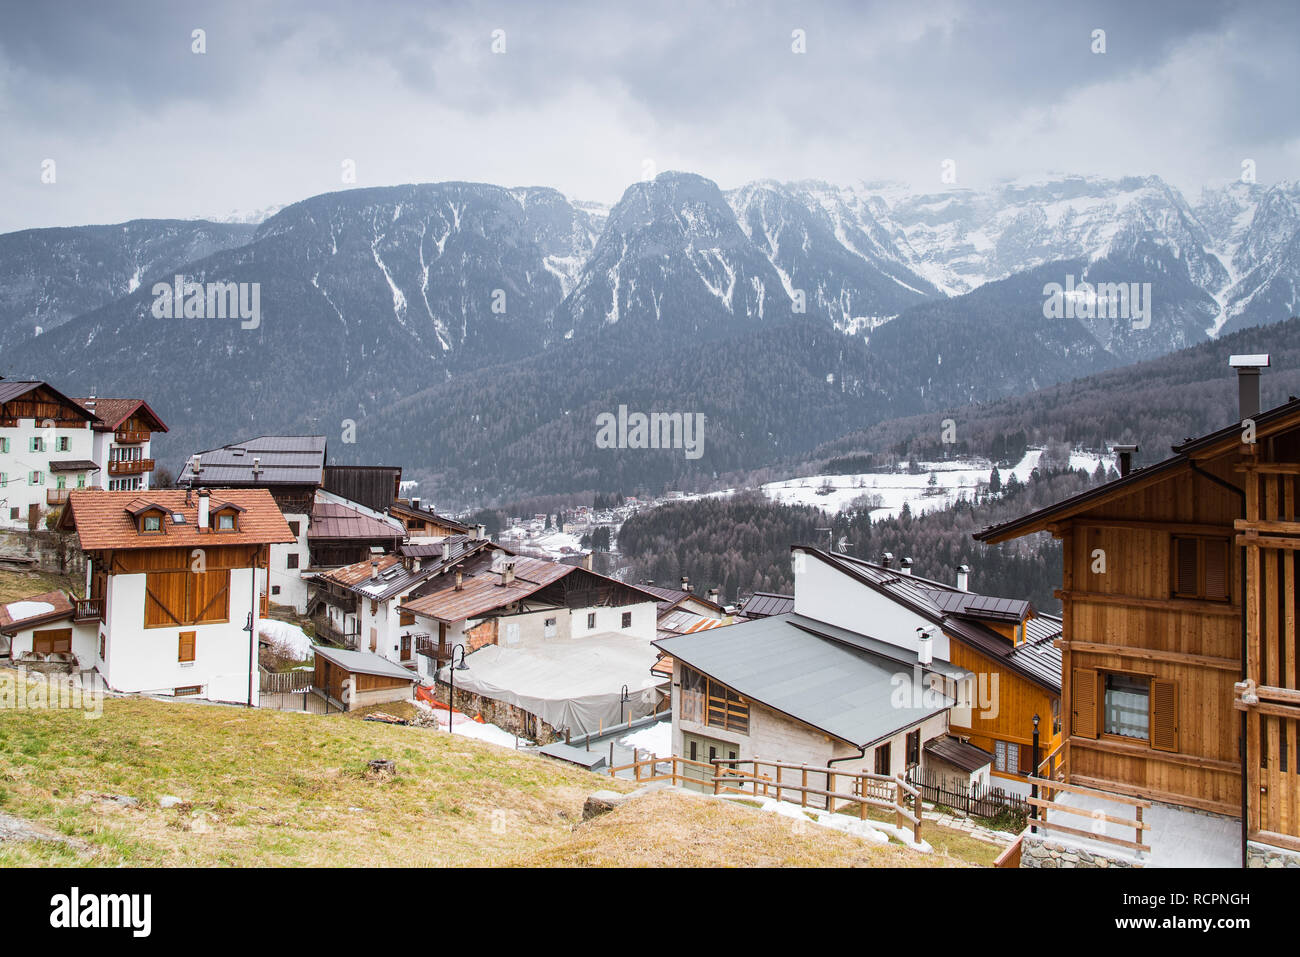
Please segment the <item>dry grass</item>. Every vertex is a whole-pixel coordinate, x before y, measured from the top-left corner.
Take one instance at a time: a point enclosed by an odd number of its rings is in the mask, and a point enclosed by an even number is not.
[[[0,841],[0,866],[438,866],[507,864],[522,866],[948,866],[965,862],[864,841],[810,824],[800,827],[776,815],[677,792],[652,794],[591,822],[580,823],[584,799],[594,789],[629,790],[631,784],[463,737],[425,729],[356,720],[188,703],[111,698],[98,721],[72,711],[0,710],[0,811],[74,840],[69,844],[44,841]],[[366,762],[376,757],[396,760],[397,777],[382,781],[366,776]],[[128,795],[140,803],[124,807],[99,796]],[[181,806],[162,809],[159,797],[181,797]]]
[[[965,866],[963,862],[938,855],[923,855],[893,844],[876,844],[810,823],[802,826],[788,818],[681,791],[655,792],[576,827],[570,837],[556,845],[509,861],[516,866],[611,867],[896,867]]]
[[[66,591],[70,590],[78,594],[84,591],[84,580],[76,576],[64,575],[43,571],[37,572],[5,570],[0,571],[0,603],[5,604],[35,595],[58,590]]]

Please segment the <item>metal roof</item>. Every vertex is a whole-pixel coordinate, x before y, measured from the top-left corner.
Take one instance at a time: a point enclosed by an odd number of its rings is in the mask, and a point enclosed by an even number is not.
[[[309,541],[332,540],[350,540],[375,541],[400,540],[404,533],[400,526],[372,516],[353,508],[335,502],[314,502],[311,509],[309,527],[307,536]],[[203,472],[208,471],[204,465]]]
[[[321,435],[293,436],[273,436],[256,437],[242,442],[200,452],[200,473],[196,477],[191,471],[193,456],[188,457],[177,481],[180,486],[193,480],[194,484],[262,487],[280,485],[322,485],[326,452],[326,437]],[[254,458],[260,471],[254,475]]]
[[[894,692],[900,673],[910,682],[912,671],[900,669],[898,662],[808,632],[782,614],[697,633],[658,639],[652,643],[659,649],[747,697],[861,749],[947,709],[952,702],[933,693],[936,700],[913,707],[895,707]]]
[[[414,682],[420,680],[417,673],[393,663],[386,658],[370,652],[349,650],[315,645],[312,649],[316,655],[338,666],[349,673],[364,674],[405,679]]]
[[[993,761],[994,755],[969,743],[945,734],[926,742],[922,750],[967,772],[972,772],[988,765]]]
[[[927,596],[945,613],[965,614],[976,617],[1019,622],[1031,611],[1031,604],[1025,600],[980,595],[963,591],[930,589]]]
[[[742,613],[749,618],[758,618],[789,613],[794,610],[794,596],[763,592],[756,592],[743,604]]]

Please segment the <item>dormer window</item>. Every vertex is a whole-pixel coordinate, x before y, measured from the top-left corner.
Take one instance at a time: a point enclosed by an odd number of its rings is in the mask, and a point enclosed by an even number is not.
[[[140,531],[145,534],[162,532],[162,515],[155,513],[142,515],[141,520]]]
[[[216,532],[234,532],[238,531],[238,513],[232,509],[222,509],[214,513],[213,518],[213,527]]]

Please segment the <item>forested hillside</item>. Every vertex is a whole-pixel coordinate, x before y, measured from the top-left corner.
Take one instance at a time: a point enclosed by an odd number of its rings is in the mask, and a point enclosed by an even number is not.
[[[1059,544],[1042,535],[996,546],[984,546],[971,539],[975,531],[1066,498],[1102,481],[1102,476],[1060,469],[1033,472],[1027,484],[1012,479],[995,492],[982,486],[974,501],[961,501],[953,508],[914,516],[907,509],[898,517],[871,522],[867,509],[851,509],[832,517],[817,509],[774,504],[757,493],[676,503],[636,515],[624,524],[617,543],[626,567],[626,580],[675,584],[683,574],[689,577],[698,593],[717,586],[726,602],[734,602],[755,590],[789,592],[794,587],[788,550],[792,544],[812,544],[824,548],[833,539],[844,553],[875,561],[885,552],[914,559],[913,574],[952,583],[961,564],[971,566],[971,590],[998,596],[1028,598],[1040,611],[1059,612],[1059,602],[1052,594],[1060,581],[1061,557]]]

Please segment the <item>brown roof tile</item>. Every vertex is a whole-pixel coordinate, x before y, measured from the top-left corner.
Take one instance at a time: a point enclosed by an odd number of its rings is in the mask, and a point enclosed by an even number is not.
[[[296,539],[267,489],[222,489],[211,489],[210,510],[214,512],[227,502],[242,508],[237,532],[199,531],[197,524],[198,493],[186,505],[186,490],[109,491],[99,490],[73,490],[60,520],[60,528],[76,529],[83,550],[155,548],[283,543],[294,543]],[[128,509],[139,509],[142,503],[155,504],[167,511],[163,535],[139,533]],[[182,525],[172,521],[172,513],[181,513],[185,520]]]

